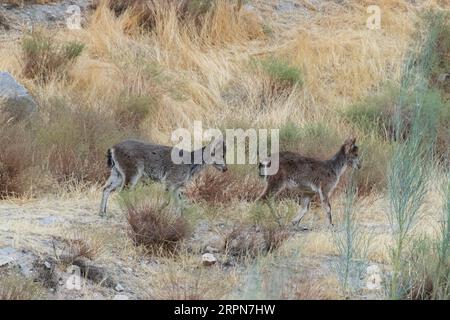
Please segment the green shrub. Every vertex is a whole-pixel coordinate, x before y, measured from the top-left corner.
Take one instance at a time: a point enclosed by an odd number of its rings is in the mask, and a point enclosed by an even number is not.
[[[361,195],[367,195],[374,191],[381,191],[386,188],[387,174],[387,170],[389,162],[392,156],[393,148],[392,143],[380,140],[376,137],[371,136],[363,139],[358,142],[358,145],[360,149],[361,167],[360,169],[354,172],[355,183],[357,184],[358,194]]]
[[[432,14],[428,13],[425,17],[426,22],[429,26],[429,28],[433,28],[436,35],[436,42],[429,60],[430,68],[430,73],[429,77],[430,81],[430,86],[435,87],[441,90],[446,101],[450,100],[450,14],[446,13]],[[443,78],[444,74],[448,77]]]
[[[149,96],[127,96],[119,99],[118,105],[115,111],[115,118],[119,125],[123,128],[127,128],[139,129],[140,125],[145,118],[156,108],[157,104],[157,99]]]
[[[425,136],[424,143],[429,143],[436,144],[436,149],[439,155],[444,155],[449,145],[450,137],[449,127],[450,121],[450,102],[445,102],[439,90],[433,89],[427,89],[420,93],[420,96],[413,92],[403,92],[397,87],[387,83],[378,94],[365,98],[362,102],[351,106],[339,114],[344,118],[369,136],[374,135],[384,140],[390,141],[394,141],[398,139],[405,140],[410,136],[413,123],[417,118],[423,123],[422,130],[422,135]],[[401,119],[402,126],[397,128],[398,115]],[[419,103],[420,105],[420,110],[414,111]],[[399,106],[400,99],[402,99],[401,106]]]
[[[273,57],[269,57],[259,62],[262,69],[267,75],[269,78],[270,85],[272,90],[279,91],[291,88],[295,86],[302,86],[303,82],[303,76],[301,70],[295,66],[292,65],[287,61],[283,59]]]
[[[22,52],[23,72],[26,77],[45,82],[54,77],[61,78],[65,77],[68,67],[73,64],[83,51],[84,45],[78,41],[64,42],[57,42],[54,38],[40,29],[39,31],[34,31],[25,36],[22,41]]]

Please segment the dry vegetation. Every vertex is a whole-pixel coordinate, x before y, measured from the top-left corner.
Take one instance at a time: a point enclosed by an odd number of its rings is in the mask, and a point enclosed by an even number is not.
[[[132,290],[135,298],[199,299],[204,298],[282,298],[289,299],[352,298],[448,298],[448,258],[439,231],[448,196],[442,185],[449,184],[443,172],[448,160],[450,111],[450,80],[438,81],[440,74],[449,73],[450,35],[448,20],[438,33],[423,103],[426,113],[437,111],[437,144],[434,153],[441,164],[427,164],[426,196],[419,209],[421,220],[413,228],[397,265],[393,263],[390,249],[398,239],[391,227],[388,213],[393,201],[391,161],[398,152],[398,145],[408,140],[413,126],[414,95],[408,96],[401,111],[403,127],[397,128],[393,111],[402,92],[406,60],[415,40],[426,35],[417,32],[421,12],[429,8],[444,10],[444,1],[430,1],[416,5],[406,1],[378,1],[382,14],[382,30],[367,30],[366,25],[368,1],[320,1],[315,7],[306,1],[294,1],[300,5],[291,11],[275,10],[271,0],[250,1],[252,9],[237,1],[213,0],[151,1],[99,1],[83,30],[60,30],[53,36],[45,29],[24,35],[21,41],[0,44],[0,70],[10,71],[37,99],[39,114],[19,124],[3,119],[0,128],[0,222],[0,246],[10,234],[18,244],[47,255],[52,249],[41,242],[53,236],[65,236],[65,227],[59,225],[41,226],[1,212],[28,212],[31,219],[39,219],[44,212],[61,218],[68,224],[90,223],[99,228],[69,238],[68,245],[73,254],[96,260],[115,271]],[[393,269],[398,273],[397,292],[384,295],[384,290],[371,292],[348,283],[353,274],[341,276],[332,265],[352,265],[356,258],[350,257],[347,264],[332,231],[324,227],[326,220],[320,206],[313,205],[304,222],[308,230],[295,230],[287,224],[297,208],[296,197],[285,197],[274,204],[274,212],[253,202],[263,187],[255,166],[233,166],[225,175],[208,170],[187,188],[183,218],[178,217],[171,199],[165,197],[163,191],[152,186],[138,190],[137,195],[122,192],[107,221],[96,216],[100,199],[100,186],[106,175],[105,155],[108,147],[124,138],[139,138],[170,145],[171,131],[180,127],[191,129],[193,120],[203,120],[203,127],[234,128],[280,128],[281,148],[323,158],[331,156],[350,133],[358,137],[364,168],[354,176],[357,189],[353,218],[361,233],[371,237],[371,245],[363,264],[378,264],[382,270],[384,283],[388,283]],[[355,234],[354,225],[345,223],[347,203],[342,192],[348,181],[343,181],[332,202],[339,232]],[[200,258],[207,245],[218,248],[218,263],[208,269],[201,266]],[[22,297],[23,285],[11,280],[2,280],[14,285],[9,291],[0,291],[0,298]],[[91,298],[94,292],[108,298],[112,294],[96,287],[83,290],[77,298]],[[427,268],[425,262],[435,259],[438,270]],[[428,238],[418,243],[419,236]],[[98,232],[103,240],[95,240]]]

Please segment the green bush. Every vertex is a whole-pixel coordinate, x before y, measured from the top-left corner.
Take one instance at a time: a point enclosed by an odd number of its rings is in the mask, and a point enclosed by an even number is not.
[[[145,118],[156,108],[157,104],[157,99],[149,96],[127,96],[119,99],[118,105],[115,111],[115,116],[116,120],[121,127],[124,128],[129,127],[127,128],[139,129],[140,125]]]
[[[75,62],[82,52],[84,47],[82,43],[76,41],[66,42],[58,42],[51,36],[42,31],[33,31],[24,37],[22,41],[22,52],[23,72],[26,77],[45,82],[54,77],[61,78],[65,77],[68,67]]]
[[[391,84],[386,84],[378,94],[367,97],[360,103],[355,104],[347,108],[340,113],[341,116],[367,135],[375,135],[383,140],[394,141],[398,139],[405,140],[410,136],[414,120],[423,122],[422,129],[422,135],[426,136],[423,143],[436,143],[436,147],[438,154],[443,155],[448,147],[450,139],[450,133],[448,129],[450,124],[450,102],[444,101],[440,91],[436,89],[427,89],[423,92],[419,96],[413,92],[402,93],[399,87]],[[397,127],[398,120],[401,120],[402,126]],[[420,105],[420,110],[414,111],[419,103]],[[400,99],[402,99],[402,105],[399,106]]]
[[[282,89],[291,88],[295,86],[302,86],[303,82],[303,75],[301,70],[295,66],[292,65],[287,61],[283,59],[272,57],[270,57],[260,61],[261,68],[269,77],[271,86],[278,89]]]
[[[445,100],[450,100],[450,14],[446,13],[432,14],[428,13],[425,17],[426,23],[432,28],[436,35],[436,42],[434,46],[429,60],[430,68],[430,86],[438,88],[442,91]],[[448,77],[443,78],[444,74]]]

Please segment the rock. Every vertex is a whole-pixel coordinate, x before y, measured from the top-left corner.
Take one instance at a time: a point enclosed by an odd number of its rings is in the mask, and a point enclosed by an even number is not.
[[[33,113],[37,111],[37,106],[35,102],[26,89],[13,78],[12,75],[7,72],[0,72],[0,107],[1,111],[7,113],[9,117],[13,118],[15,120],[21,120],[28,117]]]
[[[87,259],[82,257],[78,257],[72,261],[72,264],[80,268],[81,275],[89,280],[94,281],[92,282],[100,284],[103,286],[110,288],[114,288],[117,286],[117,282],[110,276],[108,274],[107,270],[101,266],[97,266]]]
[[[31,26],[38,27],[44,27],[52,29],[56,27],[66,27],[68,23],[69,18],[76,20],[80,17],[81,27],[85,24],[87,16],[91,9],[94,0],[60,0],[49,3],[34,3],[37,1],[25,1],[24,6],[3,4],[0,0],[0,28],[10,32],[0,32],[0,41],[3,39],[9,39],[17,37],[24,30],[31,28]],[[5,17],[6,22],[2,24],[1,16]],[[70,10],[70,8],[75,8],[80,10]],[[6,24],[6,27],[1,25]],[[80,16],[77,15],[79,11]]]
[[[121,294],[118,294],[114,296],[113,300],[129,300],[129,297],[125,295]]]
[[[206,253],[202,255],[202,264],[205,266],[209,266],[214,265],[217,261],[217,260],[213,254],[209,253]]]
[[[35,275],[35,280],[39,282],[46,288],[53,289],[56,291],[58,286],[60,282],[60,276],[57,270],[56,265],[56,261],[50,258],[49,258],[42,260],[43,259],[38,259],[33,262],[33,268]]]
[[[441,83],[446,81],[447,77],[448,78],[450,79],[450,75],[446,73],[442,74],[440,74],[438,78],[438,82],[442,82]]]
[[[207,246],[205,249],[206,253],[217,253],[220,251],[216,248],[211,246]]]
[[[32,252],[20,250],[10,247],[4,247],[0,249],[0,267],[5,267],[7,268],[12,267],[16,267],[20,273],[24,275],[24,276],[28,276],[32,275],[33,266],[33,262],[36,260],[36,256]]]
[[[125,291],[124,290],[123,286],[119,283],[118,282],[114,289],[119,292]]]

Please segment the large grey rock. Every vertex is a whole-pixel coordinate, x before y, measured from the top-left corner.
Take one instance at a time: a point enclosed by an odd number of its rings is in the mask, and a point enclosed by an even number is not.
[[[0,72],[0,111],[8,114],[8,116],[13,118],[16,120],[21,120],[27,117],[38,109],[37,105],[33,99],[24,86],[23,86],[16,81],[12,75],[7,72]]]
[[[12,247],[0,247],[0,268],[12,268],[16,267],[20,273],[26,276],[32,275],[33,265],[34,261],[36,260],[36,256],[32,252],[21,250],[16,249]]]
[[[216,264],[217,260],[215,256],[213,254],[209,253],[206,253],[202,255],[202,264],[205,266],[210,266]]]

